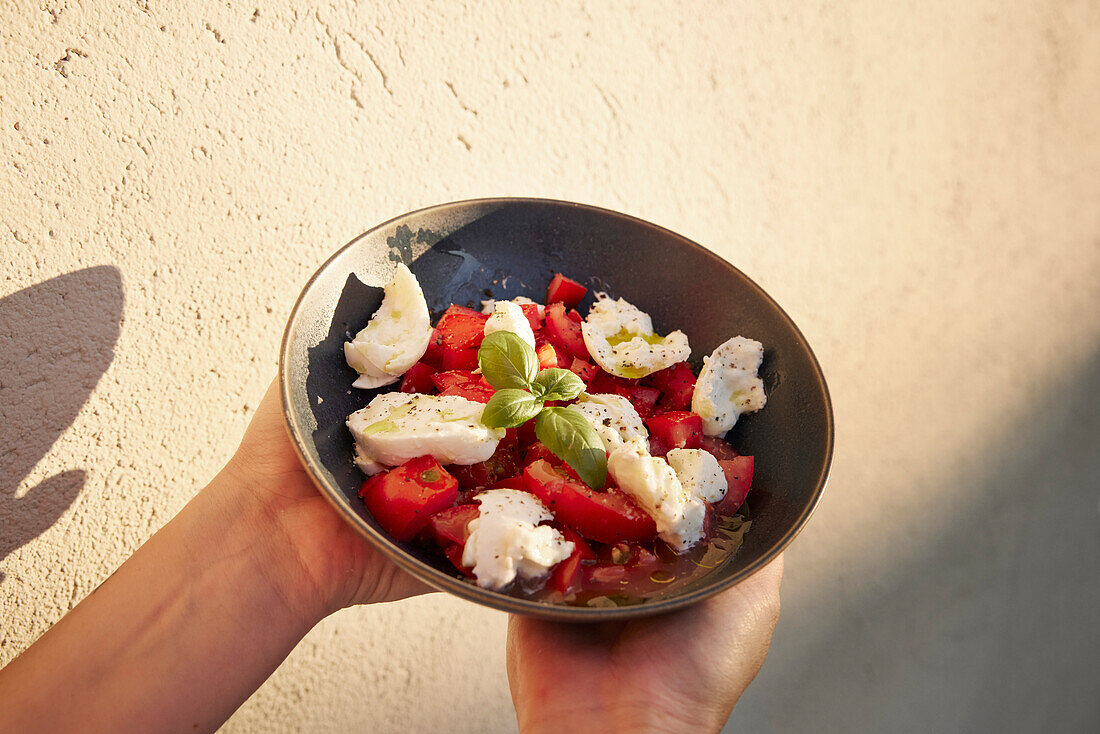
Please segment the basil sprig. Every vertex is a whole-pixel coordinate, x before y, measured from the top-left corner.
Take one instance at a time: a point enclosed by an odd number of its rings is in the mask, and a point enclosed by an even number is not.
[[[485,336],[478,353],[478,362],[484,379],[496,390],[483,411],[481,422],[491,428],[512,428],[536,418],[535,431],[538,438],[553,453],[567,463],[587,485],[595,489],[601,489],[606,481],[606,454],[601,440],[591,424],[578,412],[566,407],[546,407],[545,402],[573,400],[584,391],[584,383],[577,375],[568,370],[557,368],[539,370],[537,355],[530,345],[511,332],[497,331]]]

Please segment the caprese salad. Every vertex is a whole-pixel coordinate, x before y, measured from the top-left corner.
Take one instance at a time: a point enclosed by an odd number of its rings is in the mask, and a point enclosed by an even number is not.
[[[379,525],[397,540],[425,543],[437,549],[459,572],[481,587],[553,602],[596,605],[624,604],[667,593],[717,566],[736,550],[749,524],[741,509],[752,482],[753,457],[739,455],[722,437],[743,414],[762,409],[766,399],[759,371],[764,352],[761,343],[737,335],[707,355],[697,376],[688,362],[691,352],[687,336],[679,330],[659,336],[647,314],[625,300],[598,293],[586,317],[575,310],[588,293],[584,285],[557,273],[550,283],[544,305],[524,297],[484,301],[481,310],[451,304],[433,327],[424,295],[413,273],[402,263],[367,326],[345,345],[345,359],[359,375],[352,385],[369,390],[397,384],[348,417],[358,467],[368,476],[358,493]]]

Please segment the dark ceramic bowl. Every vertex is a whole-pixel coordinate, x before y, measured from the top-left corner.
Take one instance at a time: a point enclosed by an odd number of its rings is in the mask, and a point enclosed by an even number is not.
[[[485,199],[443,204],[403,215],[360,235],[331,257],[308,282],[291,313],[281,347],[280,378],[285,417],[295,446],[318,487],[347,522],[396,564],[431,586],[499,610],[561,620],[598,621],[640,617],[685,607],[742,581],[778,555],[805,525],[826,484],[833,446],[833,417],[823,373],[804,337],[784,311],[753,281],[713,253],[673,232],[626,215],[579,204],[537,199]],[[761,341],[766,349],[762,372],[768,398],[765,409],[741,419],[726,438],[743,454],[755,456],[755,474],[749,500],[753,522],[741,548],[728,563],[669,597],[616,608],[576,607],[535,602],[483,589],[461,579],[455,571],[414,545],[395,542],[375,523],[356,493],[364,478],[353,463],[353,440],[345,425],[346,416],[367,404],[375,392],[351,389],[355,374],[345,362],[341,345],[365,325],[379,304],[396,262],[406,262],[420,281],[434,319],[451,303],[477,306],[480,299],[526,295],[542,301],[551,276],[558,270],[594,289],[624,298],[650,314],[660,334],[679,328],[689,336],[695,365],[728,337],[743,335]],[[592,295],[578,310],[586,314]]]

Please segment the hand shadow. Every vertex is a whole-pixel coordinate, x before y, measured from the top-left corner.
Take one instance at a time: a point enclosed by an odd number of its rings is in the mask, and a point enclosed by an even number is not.
[[[62,275],[0,299],[0,561],[50,528],[73,503],[83,486],[86,472],[78,469],[66,470],[43,481],[16,499],[16,489],[71,425],[113,359],[113,352],[120,330],[124,299],[120,272],[115,266],[98,266]]]

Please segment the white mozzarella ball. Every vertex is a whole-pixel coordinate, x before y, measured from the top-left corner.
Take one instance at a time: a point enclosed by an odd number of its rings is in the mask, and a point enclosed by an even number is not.
[[[654,519],[660,537],[679,553],[697,544],[703,537],[705,514],[705,506],[700,499],[685,491],[672,467],[663,459],[649,455],[644,439],[634,438],[615,450],[609,457],[607,467],[619,488],[631,495],[642,509]]]
[[[535,344],[535,337],[529,322],[519,305],[510,301],[497,301],[489,318],[485,323],[484,332],[485,336],[498,331],[507,331],[514,334],[534,348]]]
[[[383,467],[397,466],[415,457],[430,455],[442,464],[473,464],[490,459],[506,430],[488,428],[479,421],[485,405],[457,396],[442,396],[395,392],[376,396],[368,406],[350,415],[346,422],[357,443],[356,462],[367,474],[376,473]]]
[[[687,336],[680,331],[674,331],[664,337],[655,334],[650,316],[621,298],[616,301],[603,294],[597,294],[597,299],[581,327],[584,341],[593,360],[608,373],[626,378],[640,378],[685,360],[691,355]]]
[[[593,427],[603,443],[606,451],[611,452],[621,446],[627,441],[635,437],[648,439],[648,433],[639,415],[631,402],[623,396],[612,394],[582,394],[570,407],[583,415]]]
[[[479,586],[492,589],[503,589],[516,578],[533,579],[547,574],[553,566],[569,557],[574,549],[574,543],[565,540],[560,531],[549,526],[542,526],[537,523],[552,519],[552,515],[533,494],[513,489],[496,489],[480,493],[475,498],[479,503],[479,516],[469,523],[467,540],[463,548],[462,564],[471,568]]]
[[[739,336],[725,341],[708,357],[704,357],[704,364],[696,382],[691,405],[692,411],[703,419],[703,432],[710,437],[724,434],[734,426],[740,415],[761,409],[767,403],[763,383],[757,372],[763,361],[763,347],[760,342]]]
[[[414,275],[404,264],[399,264],[393,280],[386,286],[384,300],[366,327],[359,332],[352,341],[344,344],[346,362],[360,374],[353,384],[357,388],[372,389],[393,383],[424,355],[432,333],[428,309],[422,290]]]
[[[728,488],[727,480],[718,460],[710,453],[701,449],[683,449],[677,448],[667,451],[666,460],[675,472],[685,491],[707,503],[717,502],[724,498]]]

